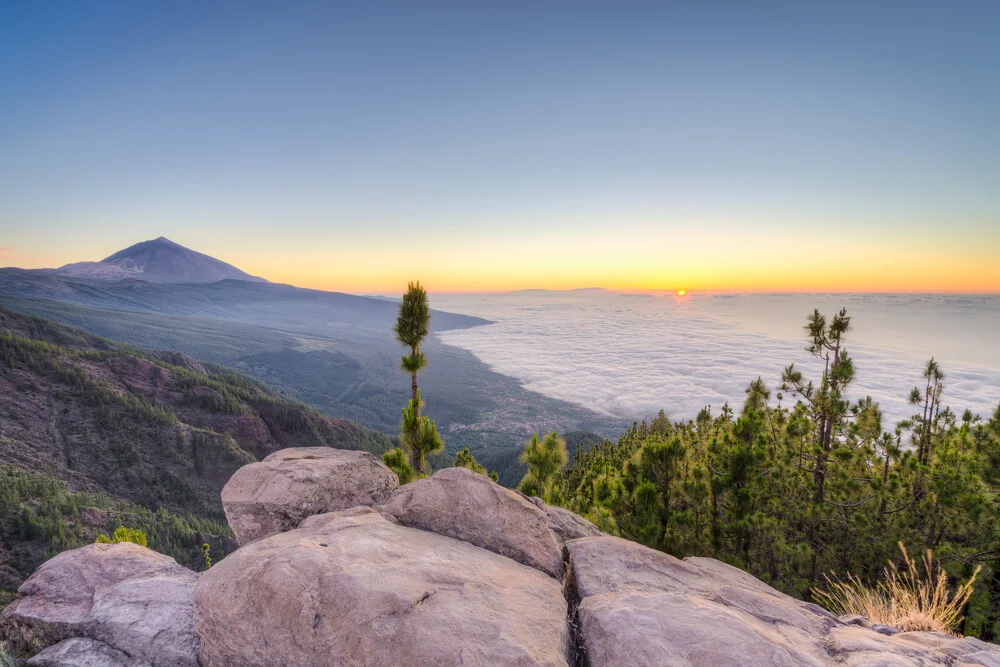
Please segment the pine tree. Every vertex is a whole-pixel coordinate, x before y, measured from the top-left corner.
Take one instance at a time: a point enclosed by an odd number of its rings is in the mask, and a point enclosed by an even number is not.
[[[411,375],[411,399],[403,411],[400,436],[401,443],[409,449],[412,455],[417,474],[422,476],[426,474],[426,463],[425,456],[443,450],[443,441],[440,437],[434,423],[419,413],[422,406],[418,381],[418,372],[427,366],[427,360],[420,348],[429,331],[430,315],[426,290],[417,282],[409,283],[408,290],[403,296],[399,309],[399,314],[393,330],[399,342],[410,349],[409,355],[402,355],[401,368]]]
[[[400,435],[400,443],[411,452],[417,474],[422,476],[426,474],[426,462],[425,457],[443,450],[444,444],[438,433],[435,423],[427,417],[419,415],[420,399],[420,390],[418,389],[416,395],[403,410]]]
[[[457,455],[453,464],[454,467],[464,467],[482,475],[487,476],[494,482],[498,481],[498,475],[496,471],[488,473],[487,469],[476,460],[475,456],[471,454],[468,445],[455,454]]]
[[[541,440],[536,433],[526,446],[525,451],[520,458],[520,462],[527,465],[529,469],[518,488],[528,495],[536,495],[545,499],[549,482],[554,474],[568,462],[568,455],[565,441],[554,431]]]
[[[408,283],[408,290],[403,296],[399,308],[399,315],[393,329],[395,336],[401,344],[410,348],[410,354],[402,357],[401,368],[411,375],[411,401],[413,401],[414,415],[419,419],[418,380],[418,372],[428,365],[426,359],[420,348],[429,331],[430,315],[426,290],[417,282]]]

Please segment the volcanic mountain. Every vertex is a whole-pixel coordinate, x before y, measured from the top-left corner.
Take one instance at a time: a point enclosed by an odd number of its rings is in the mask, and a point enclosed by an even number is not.
[[[113,254],[99,262],[80,262],[66,265],[54,271],[58,274],[77,278],[110,279],[131,278],[149,282],[164,283],[211,283],[227,279],[256,282],[267,282],[263,279],[249,274],[227,263],[177,244],[164,237],[138,243]]]

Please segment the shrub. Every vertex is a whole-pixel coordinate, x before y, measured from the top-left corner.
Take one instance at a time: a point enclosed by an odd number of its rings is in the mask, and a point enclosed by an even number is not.
[[[901,571],[893,562],[883,572],[883,579],[872,587],[849,573],[846,580],[832,580],[826,576],[827,589],[814,589],[815,600],[836,613],[861,615],[876,623],[893,626],[902,631],[928,631],[954,634],[962,620],[962,612],[973,591],[973,585],[982,567],[977,568],[970,579],[953,590],[949,587],[947,573],[933,560],[932,551],[926,550],[921,569],[910,556],[904,545],[899,543],[906,569]]]
[[[415,476],[415,472],[411,465],[405,452],[401,448],[397,448],[384,453],[382,457],[385,464],[397,475],[400,484],[406,484],[413,480]]]
[[[95,541],[97,543],[112,544],[116,543],[129,542],[137,544],[144,547],[147,546],[147,537],[144,531],[140,529],[135,529],[124,526],[119,526],[114,532],[111,537],[103,533],[98,535]]]

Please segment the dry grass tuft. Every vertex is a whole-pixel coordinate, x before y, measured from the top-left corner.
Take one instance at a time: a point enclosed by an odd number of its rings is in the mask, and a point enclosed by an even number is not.
[[[21,667],[23,664],[21,657],[12,651],[5,642],[0,641],[0,667]]]
[[[980,571],[981,565],[968,581],[953,591],[948,584],[946,572],[934,561],[930,550],[926,550],[921,569],[909,555],[904,545],[899,543],[906,567],[902,571],[892,563],[884,571],[884,578],[874,586],[867,585],[849,573],[846,580],[832,580],[826,576],[827,588],[813,590],[815,600],[835,613],[861,615],[876,623],[892,626],[902,631],[929,631],[953,634],[963,618],[961,613],[973,591],[972,587]]]

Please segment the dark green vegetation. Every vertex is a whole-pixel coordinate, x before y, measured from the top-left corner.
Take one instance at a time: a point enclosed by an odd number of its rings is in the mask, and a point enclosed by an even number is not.
[[[539,441],[538,434],[533,435],[520,459],[522,463],[528,467],[528,471],[520,483],[519,488],[526,495],[552,497],[553,476],[568,462],[568,454],[565,440],[559,437],[556,432],[552,432]]]
[[[148,348],[176,350],[194,357],[241,369],[261,381],[336,418],[347,419],[386,434],[398,434],[401,407],[413,397],[410,379],[399,373],[399,347],[391,332],[399,304],[394,301],[300,289],[289,286],[228,280],[213,284],[175,285],[143,283],[134,280],[94,281],[67,278],[35,271],[1,269],[0,274],[0,305],[19,312],[42,316],[119,341]],[[493,372],[465,350],[443,345],[431,334],[420,347],[434,362],[419,374],[424,398],[446,444],[447,453],[430,459],[433,467],[445,466],[465,446],[489,469],[498,471],[504,484],[516,485],[527,469],[517,461],[525,441],[532,433],[559,430],[597,433],[595,440],[620,434],[629,424],[524,389],[516,380]],[[479,325],[485,321],[431,310],[431,331]]]
[[[759,378],[749,384],[743,406],[735,413],[727,404],[717,416],[704,409],[693,421],[672,423],[662,414],[652,422],[636,425],[615,442],[609,441],[577,454],[572,464],[555,475],[552,485],[542,491],[546,498],[589,517],[602,528],[678,556],[712,556],[744,568],[783,591],[804,598],[831,572],[875,583],[888,561],[899,558],[898,543],[902,542],[915,554],[929,547],[955,581],[967,579],[979,565],[983,566],[967,610],[963,633],[993,640],[1000,638],[1000,409],[988,421],[966,411],[961,415],[944,406],[945,375],[933,360],[926,365],[925,383],[910,396],[917,414],[886,432],[878,406],[868,398],[851,404],[842,393],[854,377],[853,363],[843,346],[851,322],[843,311],[829,321],[815,312],[807,327],[810,350],[823,361],[823,373],[811,383],[794,367],[787,368],[781,393],[773,394]]]
[[[8,594],[43,560],[61,550],[92,542],[99,533],[111,534],[121,525],[144,530],[152,547],[195,569],[205,566],[203,543],[219,558],[234,547],[218,494],[237,468],[287,446],[326,446],[364,449],[378,454],[392,447],[392,438],[342,420],[331,420],[314,409],[291,400],[240,371],[210,363],[201,364],[182,354],[150,351],[113,342],[85,332],[0,308],[0,589]]]
[[[409,349],[410,353],[402,356],[401,367],[411,378],[411,398],[403,410],[399,438],[401,444],[410,455],[418,475],[425,475],[427,471],[426,457],[443,451],[444,443],[439,434],[435,423],[419,413],[422,406],[417,374],[427,366],[427,358],[420,349],[429,332],[430,312],[426,291],[418,283],[410,283],[399,305],[399,314],[393,330],[398,341]]]

